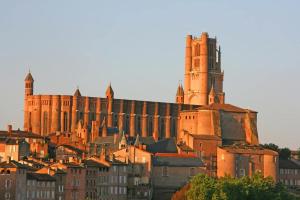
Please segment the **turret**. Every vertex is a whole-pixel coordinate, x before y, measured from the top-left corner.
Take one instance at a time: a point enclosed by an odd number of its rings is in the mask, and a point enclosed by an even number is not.
[[[192,44],[193,38],[192,40],[192,35],[187,35],[186,40],[186,44],[185,61],[185,81],[184,83],[185,91],[189,91],[190,89],[190,78],[191,74],[190,73],[192,66]]]
[[[176,98],[176,103],[179,104],[183,104],[184,102],[184,92],[183,88],[181,84],[179,84],[177,89]]]
[[[78,87],[77,88],[73,96],[77,97],[81,97],[81,93]]]
[[[217,103],[214,101],[216,100],[216,96],[213,84],[212,86],[209,94],[209,104]]]
[[[33,88],[34,80],[30,71],[29,72],[25,78],[25,98],[30,95],[33,95]]]
[[[111,86],[111,82],[107,88],[106,93],[107,100],[108,99],[113,99],[114,97],[114,92]]]

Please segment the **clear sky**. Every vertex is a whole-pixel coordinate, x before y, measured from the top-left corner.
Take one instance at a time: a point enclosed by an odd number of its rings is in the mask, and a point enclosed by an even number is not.
[[[23,127],[23,117],[24,79],[29,67],[35,80],[35,94],[73,94],[78,85],[83,95],[94,96],[103,96],[107,85],[111,82],[117,98],[124,98],[173,102],[179,80],[183,80],[184,66],[185,36],[189,34],[198,35],[205,30],[212,37],[216,36],[222,48],[222,66],[225,72],[224,89],[226,93],[226,102],[258,111],[258,126],[261,143],[271,142],[294,149],[300,147],[300,95],[299,91],[300,81],[300,1],[253,0],[249,1],[196,0],[184,1],[180,0],[122,1],[79,1],[73,0],[29,1],[0,0],[0,90],[1,94],[0,115],[0,129],[6,129],[6,124],[13,124],[14,128]]]

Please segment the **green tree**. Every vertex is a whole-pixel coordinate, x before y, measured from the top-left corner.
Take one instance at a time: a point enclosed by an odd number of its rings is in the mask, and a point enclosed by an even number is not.
[[[273,150],[274,151],[279,152],[279,148],[276,144],[270,143],[261,145],[263,147],[267,149]]]
[[[217,184],[217,180],[213,178],[203,174],[199,174],[199,175],[193,177],[191,181],[191,188],[187,191],[188,200],[205,200],[212,199],[213,196],[216,191]]]
[[[282,159],[286,160],[291,158],[291,150],[288,148],[282,148],[281,150],[280,148],[279,155],[280,159]]]
[[[286,189],[283,185],[279,183],[275,183],[271,177],[265,178],[259,173],[252,176],[253,177],[248,177],[236,178],[226,177],[218,179],[213,178],[206,175],[198,175],[193,178],[190,183],[190,188],[187,192],[187,199],[190,200],[293,200],[297,198],[288,193]]]

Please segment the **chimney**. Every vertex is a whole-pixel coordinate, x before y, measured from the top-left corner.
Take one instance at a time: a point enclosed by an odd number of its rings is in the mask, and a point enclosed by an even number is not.
[[[12,133],[12,125],[8,125],[7,128],[8,133]]]

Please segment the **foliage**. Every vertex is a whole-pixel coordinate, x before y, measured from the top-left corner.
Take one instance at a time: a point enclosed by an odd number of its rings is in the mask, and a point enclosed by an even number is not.
[[[276,145],[272,143],[268,143],[270,144],[266,144],[260,145],[263,147],[267,149],[268,149],[278,152],[279,154],[280,159],[282,159],[286,160],[291,158],[291,150],[288,148],[282,148],[282,149],[280,148]]]
[[[281,183],[275,184],[271,177],[265,178],[260,174],[256,174],[252,177],[248,177],[236,178],[226,177],[218,179],[210,177],[206,175],[201,174],[194,177],[193,178],[190,183],[190,188],[187,192],[187,199],[190,200],[270,200],[292,200],[297,199],[289,194],[286,189]]]
[[[282,148],[284,149],[280,149],[279,154],[280,159],[282,159],[286,160],[291,158],[291,150],[287,148]]]
[[[279,148],[276,144],[270,143],[269,144],[265,144],[261,145],[263,147],[267,149],[273,150],[274,151],[279,152]]]
[[[300,148],[299,146],[297,153],[298,160],[300,160]]]

